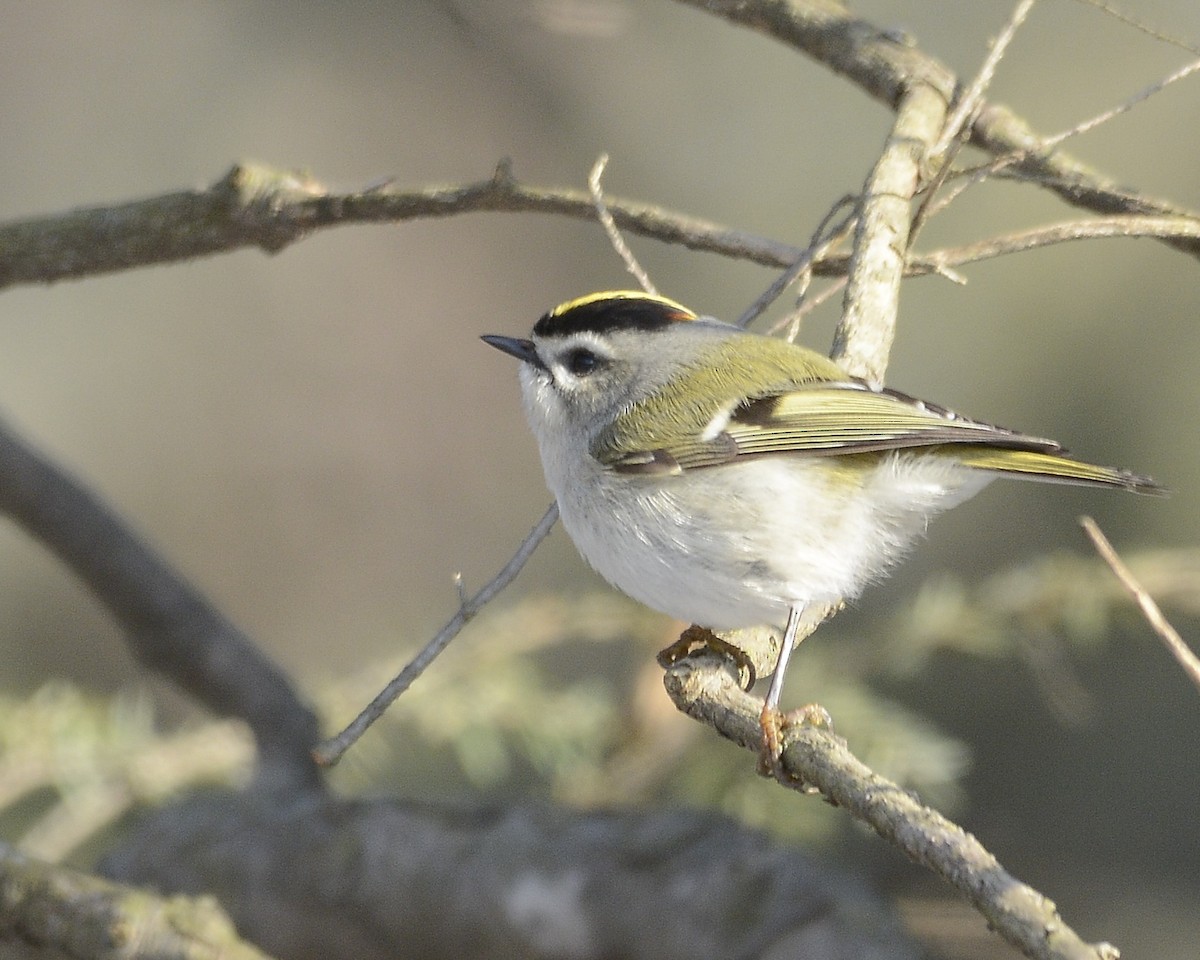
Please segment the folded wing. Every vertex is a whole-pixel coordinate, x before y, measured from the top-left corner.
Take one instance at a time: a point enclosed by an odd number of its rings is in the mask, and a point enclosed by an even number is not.
[[[679,440],[655,449],[623,452],[606,461],[615,470],[632,473],[673,473],[720,466],[743,458],[785,454],[811,457],[834,456],[923,448],[951,456],[962,466],[1039,480],[1124,487],[1147,492],[1160,489],[1154,481],[1125,471],[1083,463],[1064,456],[1060,444],[958,416],[950,411],[891,390],[875,390],[859,382],[822,382],[801,385],[778,394],[746,401],[733,410],[721,430]]]

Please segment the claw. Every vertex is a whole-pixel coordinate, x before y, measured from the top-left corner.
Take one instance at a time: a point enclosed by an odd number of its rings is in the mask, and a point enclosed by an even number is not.
[[[833,731],[833,721],[828,711],[817,703],[810,703],[798,709],[784,713],[768,703],[764,703],[760,716],[760,725],[762,737],[757,770],[760,775],[770,777],[782,784],[793,787],[798,786],[806,793],[819,793],[815,786],[808,785],[794,777],[782,764],[783,735],[790,726],[809,726],[828,731]]]
[[[719,637],[707,628],[691,625],[681,633],[680,637],[657,654],[657,660],[660,666],[666,669],[697,650],[711,650],[733,661],[738,668],[739,684],[743,690],[749,690],[758,679],[753,660],[743,649]]]
[[[758,761],[757,771],[761,776],[770,777],[781,783],[791,780],[782,766],[782,734],[783,714],[776,708],[765,702],[760,715],[760,726],[762,737]]]

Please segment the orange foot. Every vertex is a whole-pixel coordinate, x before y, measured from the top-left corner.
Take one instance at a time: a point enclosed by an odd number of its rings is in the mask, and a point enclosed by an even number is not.
[[[677,640],[657,654],[657,660],[660,666],[666,669],[698,650],[711,650],[733,661],[737,666],[739,673],[739,684],[743,690],[749,690],[756,681],[757,677],[753,661],[744,650],[721,638],[707,628],[691,625],[685,629]]]
[[[762,742],[759,755],[758,771],[760,775],[772,777],[782,784],[793,786],[798,782],[782,765],[783,733],[791,726],[811,726],[828,730],[833,730],[833,721],[827,710],[815,703],[810,703],[798,709],[786,713],[765,704],[760,715],[760,726],[762,733]],[[817,788],[804,786],[801,781],[800,786],[808,793],[817,793]]]

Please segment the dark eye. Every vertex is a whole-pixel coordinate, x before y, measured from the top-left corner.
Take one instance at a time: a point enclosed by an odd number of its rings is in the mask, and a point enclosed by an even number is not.
[[[592,351],[586,348],[575,348],[565,355],[564,361],[566,368],[574,375],[578,377],[586,377],[604,364],[602,358]]]

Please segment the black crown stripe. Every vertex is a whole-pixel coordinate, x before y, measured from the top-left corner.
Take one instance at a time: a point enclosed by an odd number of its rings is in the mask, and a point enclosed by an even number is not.
[[[696,315],[681,305],[665,298],[631,292],[615,292],[588,296],[564,303],[542,316],[533,328],[534,336],[565,336],[582,332],[602,334],[625,329],[647,330],[660,329],[674,323],[694,320]]]

